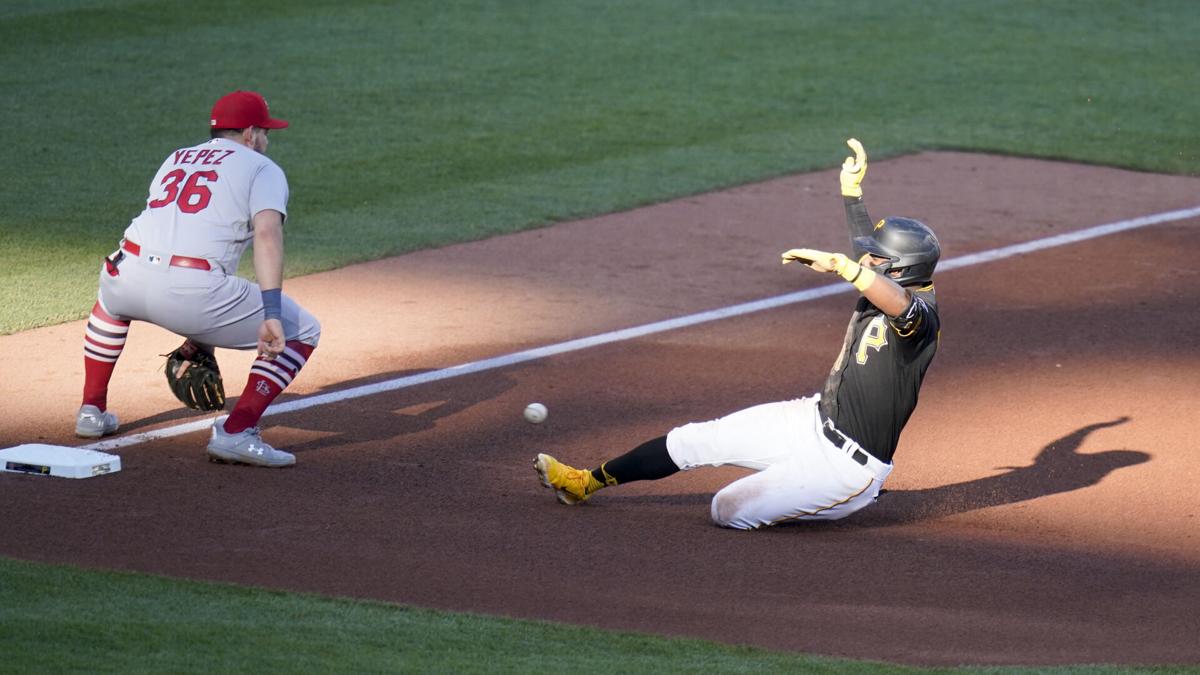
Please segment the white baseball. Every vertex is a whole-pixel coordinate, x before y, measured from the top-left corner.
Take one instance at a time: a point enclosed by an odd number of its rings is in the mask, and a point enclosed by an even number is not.
[[[546,420],[548,413],[546,406],[540,403],[535,402],[527,405],[524,410],[524,417],[526,421],[536,424],[540,424]]]

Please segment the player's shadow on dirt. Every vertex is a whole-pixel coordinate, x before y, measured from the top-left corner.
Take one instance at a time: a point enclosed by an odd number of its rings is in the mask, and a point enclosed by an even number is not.
[[[903,525],[989,507],[1021,502],[1092,486],[1117,469],[1144,463],[1151,457],[1148,453],[1130,450],[1113,450],[1079,455],[1078,450],[1088,435],[1097,430],[1119,425],[1129,421],[1127,416],[1115,420],[1085,426],[1045,446],[1031,465],[1023,467],[1005,467],[1005,473],[960,483],[916,490],[890,490],[881,495],[877,503],[838,521],[800,520],[775,527],[865,528]],[[656,495],[621,497],[622,501],[678,505],[697,505],[710,503],[713,494],[689,494],[665,496]]]
[[[261,426],[268,432],[273,425],[328,433],[320,438],[287,446],[288,452],[302,452],[343,444],[384,440],[429,429],[440,419],[465,410],[481,402],[498,396],[516,385],[515,381],[501,373],[493,372],[444,380],[436,387],[420,384],[361,396],[323,405],[317,408],[270,415],[262,419]],[[182,407],[122,424],[122,434],[167,422],[205,417],[211,420],[232,410],[238,400],[237,396],[228,398],[223,412],[199,412]],[[353,380],[343,381],[302,397],[283,394],[277,403],[353,389],[362,386],[375,385],[430,372],[436,369],[415,369],[373,375]]]
[[[187,408],[173,398],[164,385],[163,390],[166,394],[163,400],[171,402],[163,404],[176,406],[162,412],[135,420],[128,420],[121,418],[119,434],[124,435],[143,429],[170,422],[188,422],[199,419],[206,419],[210,421],[220,415],[229,413],[236,399],[228,399],[224,411],[198,411]],[[117,414],[121,414],[118,409]]]
[[[1095,431],[1125,423],[1130,418],[1122,417],[1115,420],[1088,425],[1052,442],[1043,448],[1031,465],[1022,467],[1005,467],[1005,473],[965,482],[915,490],[896,490],[883,493],[876,504],[831,525],[850,527],[875,527],[907,524],[990,507],[1016,503],[1093,486],[1115,470],[1143,463],[1150,459],[1149,453],[1121,449],[1079,455],[1078,450],[1088,435]]]
[[[430,429],[441,419],[464,411],[484,401],[497,397],[516,386],[516,381],[502,373],[489,372],[476,375],[441,380],[435,387],[425,383],[375,393],[371,393],[309,409],[269,416],[262,421],[264,428],[274,425],[328,434],[308,441],[287,444],[287,451],[297,454],[329,447],[386,440]],[[381,384],[430,372],[433,368],[393,372],[342,382],[305,397],[346,391],[362,386]]]

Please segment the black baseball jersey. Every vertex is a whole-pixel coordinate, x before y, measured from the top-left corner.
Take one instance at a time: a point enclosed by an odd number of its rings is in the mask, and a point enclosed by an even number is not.
[[[890,318],[864,298],[860,298],[849,325],[842,351],[824,386],[820,403],[821,413],[839,429],[884,463],[891,461],[901,432],[917,403],[920,386],[937,348],[940,327],[933,285],[911,290],[912,300],[900,317]]]

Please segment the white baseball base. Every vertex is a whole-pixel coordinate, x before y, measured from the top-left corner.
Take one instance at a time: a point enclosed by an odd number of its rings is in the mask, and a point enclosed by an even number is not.
[[[66,478],[86,478],[118,472],[121,467],[119,456],[81,448],[40,444],[24,444],[17,446],[0,449],[0,471],[25,474],[54,476]]]

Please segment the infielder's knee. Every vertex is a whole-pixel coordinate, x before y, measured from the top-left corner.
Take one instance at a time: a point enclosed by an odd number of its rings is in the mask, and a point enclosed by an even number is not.
[[[311,348],[315,349],[319,343],[322,327],[319,321],[314,317],[306,312],[302,312],[301,320],[297,328],[297,336],[291,339],[302,343]]]
[[[301,342],[313,349],[318,345],[322,329],[320,321],[307,310],[285,294],[284,299],[284,328],[287,335],[287,339]]]
[[[314,319],[314,328],[311,337],[302,340],[300,340],[314,349],[318,346],[321,335],[321,325],[318,321]]]

